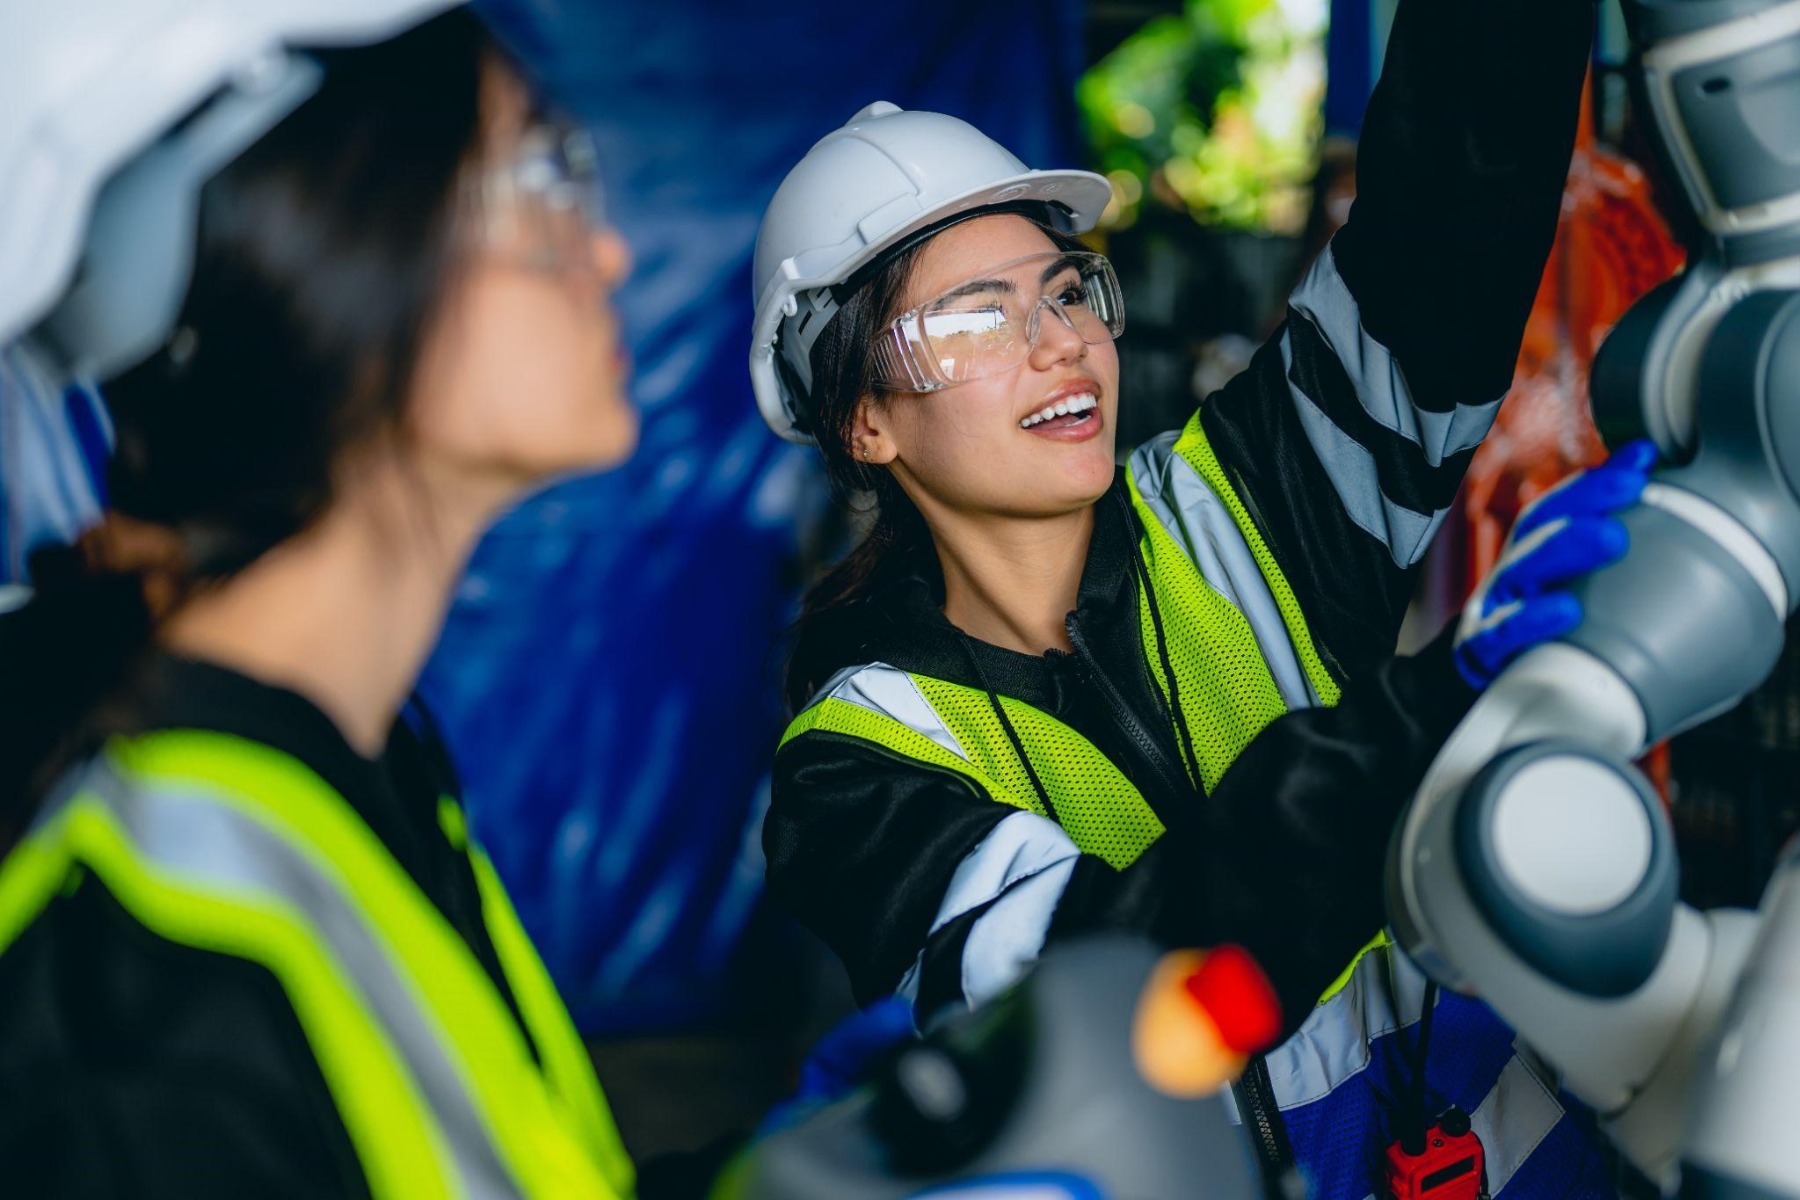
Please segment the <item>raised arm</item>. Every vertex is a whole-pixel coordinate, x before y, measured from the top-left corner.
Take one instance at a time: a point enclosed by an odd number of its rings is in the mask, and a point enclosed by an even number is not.
[[[1358,154],[1358,194],[1348,221],[1291,297],[1287,322],[1244,373],[1203,405],[1196,419],[1295,592],[1334,674],[1347,679],[1390,652],[1410,588],[1409,574],[1439,527],[1510,383],[1526,320],[1551,246],[1573,142],[1593,20],[1592,0],[1520,0],[1504,4],[1403,0],[1396,17],[1381,79],[1369,105]]]

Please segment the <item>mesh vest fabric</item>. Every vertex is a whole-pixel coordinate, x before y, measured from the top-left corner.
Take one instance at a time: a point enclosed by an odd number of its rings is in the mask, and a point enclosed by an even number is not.
[[[1211,790],[1244,747],[1272,720],[1287,710],[1252,629],[1237,608],[1205,583],[1167,531],[1154,519],[1133,485],[1133,502],[1145,531],[1139,550],[1155,590],[1165,643],[1200,772],[1200,785]],[[1157,646],[1150,596],[1139,593],[1141,639],[1147,648]],[[1159,653],[1153,649],[1145,656],[1166,704],[1171,702],[1171,689]]]
[[[344,800],[297,761],[260,745],[224,735],[181,731],[115,740],[66,795],[56,801],[0,870],[0,954],[65,886],[90,870],[148,931],[165,939],[258,963],[271,971],[292,1002],[376,1197],[631,1195],[634,1177],[580,1041],[478,849],[468,846],[496,950],[544,1066],[540,1068],[495,986],[464,943]],[[461,825],[445,822],[453,841]]]
[[[1319,654],[1296,596],[1240,497],[1230,483],[1207,438],[1197,410],[1174,445],[1174,452],[1189,464],[1226,505],[1244,541],[1252,553],[1273,596],[1307,676],[1322,703],[1333,706],[1341,698],[1341,687],[1329,674]]]
[[[1211,788],[1252,738],[1287,708],[1265,662],[1266,650],[1242,612],[1210,585],[1132,484],[1133,505],[1145,533],[1139,547],[1155,594],[1184,716],[1192,735],[1204,787]],[[868,740],[905,757],[964,775],[999,803],[1047,816],[984,691],[912,672],[912,682],[965,752],[958,755],[892,716],[824,694],[790,724],[782,744],[815,729]],[[1096,746],[1056,718],[1008,696],[1000,701],[1056,810],[1055,817],[1078,847],[1118,868],[1130,865],[1164,830],[1143,795]],[[1290,589],[1214,458],[1196,416],[1173,447],[1227,504],[1237,526],[1218,535],[1243,537],[1280,608],[1294,646],[1279,649],[1299,657],[1316,692],[1329,703],[1339,692],[1323,667]],[[1139,592],[1141,639],[1146,659],[1167,702],[1170,688],[1158,655],[1148,597]]]
[[[783,744],[814,729],[867,740],[923,764],[965,777],[991,800],[1040,815],[1047,815],[1020,760],[1003,732],[984,691],[915,674],[909,676],[970,755],[962,757],[892,716],[829,696],[807,708],[788,728]],[[1089,741],[1060,721],[1028,705],[1003,696],[1001,702],[1056,808],[1056,818],[1080,848],[1121,869],[1134,861],[1163,833],[1163,826],[1137,788]]]

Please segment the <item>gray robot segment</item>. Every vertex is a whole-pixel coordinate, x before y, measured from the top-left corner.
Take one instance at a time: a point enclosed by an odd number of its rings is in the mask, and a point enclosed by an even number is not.
[[[1633,765],[1571,741],[1547,741],[1519,747],[1493,760],[1470,784],[1456,818],[1456,852],[1471,897],[1505,943],[1527,963],[1568,988],[1596,997],[1619,997],[1639,987],[1655,969],[1668,937],[1679,880],[1673,837],[1655,791]],[[1551,910],[1516,885],[1497,853],[1495,822],[1507,789],[1531,766],[1566,757],[1593,762],[1611,774],[1643,807],[1651,832],[1649,862],[1634,890],[1615,906],[1603,912],[1581,915]]]
[[[967,1051],[972,1031],[986,1023],[975,1042],[1018,1036],[1025,1062],[1004,1067],[1018,1072],[1019,1087],[995,1131],[961,1165],[930,1172],[898,1170],[893,1122],[880,1119],[881,1093],[866,1089],[765,1141],[743,1195],[752,1200],[903,1200],[955,1180],[960,1194],[982,1197],[981,1180],[992,1177],[996,1195],[1020,1194],[999,1185],[1013,1173],[1059,1171],[1092,1183],[1105,1198],[1190,1196],[1194,1200],[1254,1200],[1264,1194],[1247,1140],[1220,1095],[1182,1101],[1153,1090],[1137,1073],[1131,1043],[1133,1016],[1142,989],[1159,956],[1149,944],[1132,938],[1108,937],[1070,943],[1047,955],[1009,995],[932,1033],[925,1044],[942,1048],[961,1041]],[[963,1056],[971,1072],[981,1068]]]
[[[1725,548],[1679,516],[1642,504],[1623,515],[1633,548],[1625,559],[1575,586],[1587,616],[1568,641],[1608,664],[1634,691],[1647,716],[1649,741],[1659,740],[1727,708],[1768,675],[1780,655],[1783,625],[1754,576]]]
[[[1702,172],[1717,202],[1728,211],[1765,203],[1800,191],[1800,124],[1793,120],[1796,97],[1800,95],[1800,37],[1789,37],[1719,61],[1703,63],[1673,73],[1673,93]]]

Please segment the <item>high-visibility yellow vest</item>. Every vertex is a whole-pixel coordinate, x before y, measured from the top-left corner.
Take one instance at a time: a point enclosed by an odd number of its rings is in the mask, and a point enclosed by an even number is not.
[[[1138,549],[1157,603],[1175,687],[1164,672],[1149,598],[1139,591],[1140,627],[1146,661],[1167,703],[1178,703],[1193,739],[1199,786],[1212,789],[1234,759],[1269,722],[1292,708],[1337,702],[1341,691],[1321,660],[1297,600],[1251,517],[1217,461],[1196,414],[1182,431],[1149,441],[1135,452],[1127,469],[1131,503],[1143,532]],[[1136,785],[1088,739],[1050,714],[1009,696],[998,698],[1030,762],[1030,772],[1007,737],[985,691],[877,662],[840,675],[790,724],[782,743],[816,729],[867,740],[918,762],[968,777],[997,802],[1056,819],[1079,848],[1123,870],[1165,832],[1163,824]],[[1054,815],[1046,812],[1030,777],[1034,771],[1054,803]],[[1335,995],[1350,975],[1348,968],[1325,996]]]
[[[92,872],[146,930],[173,942],[258,963],[273,973],[293,1005],[376,1199],[575,1197],[629,1200],[635,1178],[582,1042],[485,854],[468,840],[459,806],[447,798],[439,803],[444,833],[470,859],[479,886],[484,920],[527,1029],[521,1026],[470,948],[343,797],[296,759],[259,743],[212,732],[174,731],[113,740],[49,805],[0,869],[0,954],[83,872]]]
[[[1257,732],[1291,707],[1336,701],[1340,692],[1319,658],[1298,603],[1249,515],[1224,476],[1196,416],[1181,433],[1150,441],[1133,456],[1128,474],[1132,504],[1143,531],[1138,549],[1156,596],[1176,686],[1164,675],[1148,596],[1138,595],[1146,661],[1167,702],[1176,697],[1193,737],[1201,786],[1210,789]],[[861,674],[843,675],[791,723],[783,742],[815,728],[870,740],[916,760],[970,777],[1000,803],[1047,815],[984,690],[872,663],[862,670],[903,673],[924,703],[911,709],[866,701],[880,681],[863,677],[860,687],[841,686]],[[1004,696],[1000,701],[1056,809],[1056,817],[1079,848],[1121,868],[1134,861],[1164,830],[1138,788],[1091,742],[1047,713]]]

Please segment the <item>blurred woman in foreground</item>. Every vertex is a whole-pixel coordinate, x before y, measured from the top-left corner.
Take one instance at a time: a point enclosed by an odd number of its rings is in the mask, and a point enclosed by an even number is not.
[[[466,558],[486,524],[534,485],[560,473],[609,466],[631,452],[636,431],[609,293],[629,269],[622,241],[598,223],[591,162],[578,139],[538,110],[526,81],[467,13],[441,3],[133,4],[129,20],[95,0],[0,36],[0,70],[30,80],[37,63],[88,70],[79,102],[48,86],[36,103],[118,154],[95,207],[76,284],[42,300],[33,336],[52,356],[104,365],[117,433],[109,519],[73,552],[39,556],[36,600],[0,623],[9,735],[0,746],[7,856],[0,874],[0,1160],[23,1195],[628,1196],[633,1178],[580,1040],[485,857],[469,840],[442,751],[425,722],[400,719]],[[191,272],[177,276],[178,315],[133,344],[118,328],[153,289],[118,284],[192,233]],[[213,71],[194,105],[155,90],[182,70]],[[198,219],[159,228],[157,213],[182,202],[182,178]],[[92,28],[112,30],[104,71],[92,52]]]

